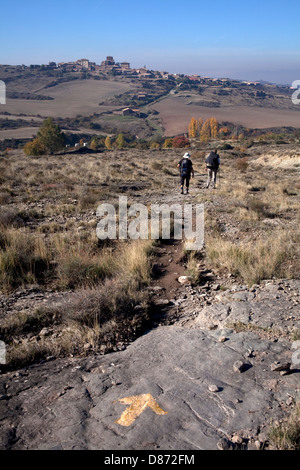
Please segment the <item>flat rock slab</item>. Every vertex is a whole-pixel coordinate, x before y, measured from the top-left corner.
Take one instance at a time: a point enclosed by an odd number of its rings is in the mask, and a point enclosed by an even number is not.
[[[212,304],[204,306],[197,315],[196,319],[191,322],[196,326],[205,329],[210,328],[229,326],[240,323],[251,328],[259,329],[275,336],[280,336],[291,337],[300,330],[300,320],[299,316],[300,308],[300,281],[295,280],[266,283],[251,292],[246,288],[238,291],[230,290],[229,289],[216,295]]]
[[[230,440],[237,433],[242,433],[245,445],[257,439],[268,426],[271,420],[278,419],[287,413],[287,399],[300,393],[299,371],[295,370],[283,377],[271,369],[271,363],[289,361],[292,353],[289,342],[263,340],[249,332],[235,333],[231,330],[208,330],[183,328],[176,326],[166,326],[158,328],[139,338],[125,350],[103,356],[99,355],[83,359],[72,358],[50,361],[20,371],[2,375],[0,379],[1,401],[0,399],[1,449],[41,449],[164,450],[182,450],[217,449],[221,439]],[[237,372],[233,366],[238,361],[248,365]],[[219,341],[220,336],[226,337],[226,341]]]

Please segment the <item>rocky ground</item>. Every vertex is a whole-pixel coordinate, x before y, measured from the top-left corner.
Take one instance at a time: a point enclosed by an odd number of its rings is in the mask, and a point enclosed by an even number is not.
[[[286,419],[300,400],[300,376],[299,341],[295,332],[299,332],[300,281],[295,279],[268,279],[250,287],[226,271],[217,272],[207,265],[204,255],[198,258],[198,282],[194,284],[186,271],[186,262],[181,241],[173,240],[156,246],[153,280],[148,288],[152,299],[151,328],[133,342],[115,347],[115,351],[107,354],[94,354],[84,357],[47,358],[39,363],[17,370],[0,374],[0,391],[1,449],[14,449],[187,450],[272,449],[269,434],[271,428]],[[0,296],[1,318],[8,313],[21,312],[34,306],[59,304],[67,301],[72,291],[57,292],[33,288],[16,290],[13,294]],[[192,189],[191,195],[183,197],[186,202],[193,201],[203,189],[205,179],[202,175]],[[173,194],[156,196],[159,202],[179,202],[183,199],[174,185]],[[207,206],[217,208],[221,200],[217,192],[209,191]],[[218,217],[226,219],[227,231],[236,236],[235,226],[221,213]],[[144,195],[143,202],[150,202],[150,196]]]
[[[172,325],[159,325],[136,340],[126,350],[104,355],[96,355],[86,358],[49,359],[40,364],[1,376],[1,389],[2,449],[105,449],[186,450],[239,448],[244,449],[268,448],[268,435],[270,424],[285,418],[299,399],[299,362],[295,353],[300,345],[289,337],[289,330],[293,328],[299,311],[299,282],[281,281],[267,283],[250,291],[242,286],[226,290],[203,302],[201,295],[188,286],[184,286],[178,299],[169,300],[171,308],[176,310],[178,320],[172,319]],[[130,425],[116,423],[129,405],[125,398],[150,394],[165,413],[160,414],[147,407],[139,414],[139,410],[133,410],[134,419]],[[234,323],[244,325],[240,330],[229,325]]]

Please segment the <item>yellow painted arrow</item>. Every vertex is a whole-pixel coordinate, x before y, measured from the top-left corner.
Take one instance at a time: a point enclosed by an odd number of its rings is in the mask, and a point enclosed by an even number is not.
[[[141,394],[141,395],[122,398],[118,400],[119,402],[130,405],[122,414],[119,420],[115,422],[123,426],[130,426],[141,413],[148,407],[152,409],[155,413],[159,415],[164,415],[168,413],[162,410],[156,401],[151,394]]]

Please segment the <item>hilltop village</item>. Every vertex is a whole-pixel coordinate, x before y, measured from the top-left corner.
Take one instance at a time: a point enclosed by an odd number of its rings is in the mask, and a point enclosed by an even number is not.
[[[23,69],[29,68],[32,69],[55,70],[60,70],[63,72],[75,72],[88,73],[92,75],[128,76],[134,78],[135,77],[154,79],[164,79],[168,80],[173,78],[181,78],[185,77],[192,81],[205,82],[210,81],[218,83],[225,83],[233,80],[228,78],[213,78],[206,76],[201,76],[196,74],[190,75],[181,74],[177,73],[173,74],[166,71],[156,71],[148,69],[145,65],[139,68],[131,68],[130,63],[126,61],[116,62],[112,56],[107,56],[105,60],[98,64],[85,58],[79,59],[75,61],[65,62],[51,62],[47,65],[35,65],[33,64],[28,66],[22,65]],[[242,83],[256,86],[260,85],[260,82],[246,81],[242,81]],[[237,82],[241,82],[239,79]]]

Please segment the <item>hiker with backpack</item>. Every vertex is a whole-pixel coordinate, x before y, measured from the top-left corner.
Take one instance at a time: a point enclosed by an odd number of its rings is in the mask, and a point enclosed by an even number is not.
[[[189,191],[189,183],[191,175],[194,177],[194,173],[193,166],[192,162],[190,158],[190,154],[186,152],[183,157],[178,163],[177,166],[180,170],[181,184],[181,194],[184,194],[184,183],[186,186],[186,192],[188,195]]]
[[[210,152],[210,153],[206,158],[205,160],[206,166],[208,173],[206,188],[209,188],[211,182],[212,182],[212,186],[214,190],[216,186],[217,173],[220,165],[220,157],[218,153],[216,148],[214,151]]]

